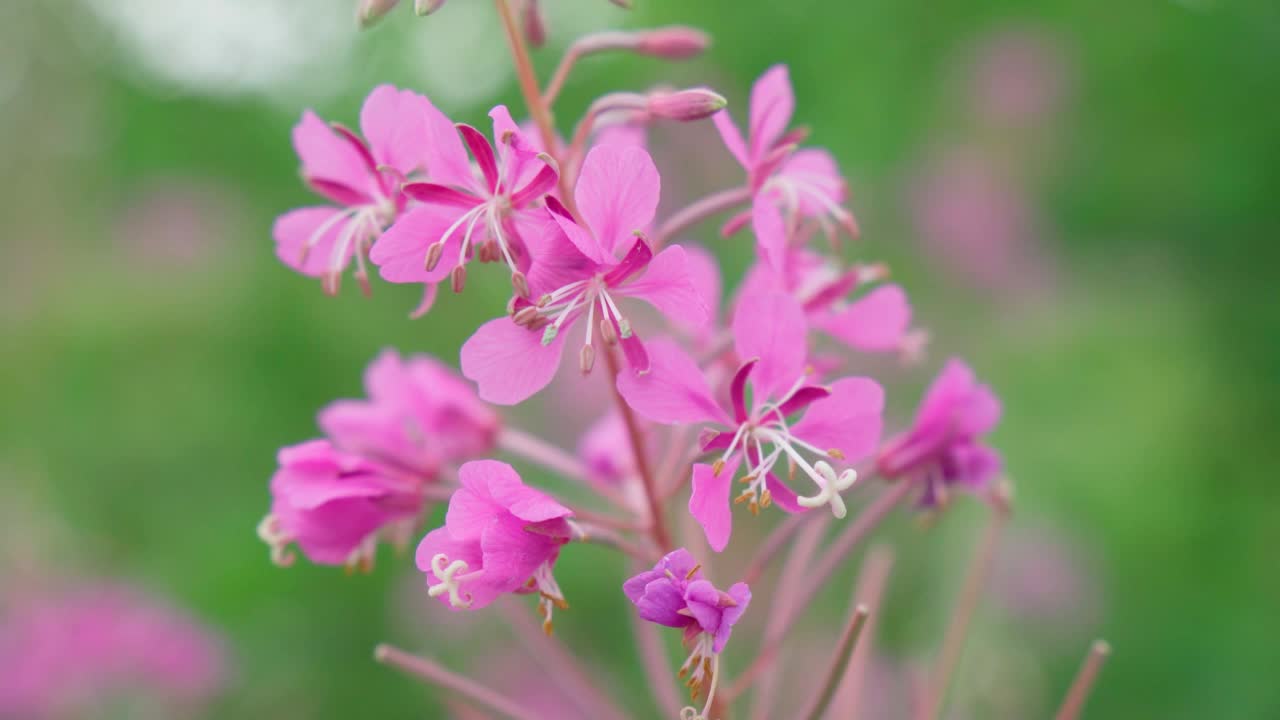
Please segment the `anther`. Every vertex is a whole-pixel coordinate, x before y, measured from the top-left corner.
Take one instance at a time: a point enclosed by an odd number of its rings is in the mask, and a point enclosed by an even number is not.
[[[527,279],[524,273],[519,271],[512,272],[511,280],[513,288],[517,295],[527,300],[530,296],[530,291]]]
[[[718,477],[723,470],[726,464],[723,459],[717,459],[712,465],[713,476]]]
[[[538,309],[533,306],[527,306],[514,313],[513,320],[516,324],[525,327],[530,327],[535,320],[539,317]]]
[[[436,242],[429,246],[426,254],[424,266],[426,271],[430,272],[436,268],[443,254],[444,248],[443,242]]]
[[[580,352],[580,369],[583,375],[589,374],[593,368],[595,357],[594,347],[591,345],[583,345]]]
[[[613,346],[617,344],[618,338],[616,330],[612,321],[607,316],[600,321],[600,330],[603,341],[609,346]]]

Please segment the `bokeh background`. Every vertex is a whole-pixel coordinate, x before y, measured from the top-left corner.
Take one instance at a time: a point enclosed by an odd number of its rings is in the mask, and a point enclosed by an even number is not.
[[[1046,717],[1096,635],[1116,647],[1087,712],[1087,718],[1280,718],[1274,663],[1280,635],[1276,467],[1280,467],[1280,306],[1277,302],[1280,172],[1280,5],[1263,0],[973,2],[648,0],[628,14],[601,0],[550,0],[552,45],[536,57],[545,74],[573,35],[592,29],[684,22],[708,29],[716,44],[703,59],[676,65],[618,55],[584,62],[558,106],[562,131],[596,94],[663,83],[713,85],[743,118],[750,81],[773,62],[789,63],[798,96],[797,117],[843,164],[866,238],[850,254],[889,262],[933,340],[921,366],[885,371],[895,418],[903,419],[946,356],[964,355],[1003,397],[1006,413],[996,437],[1017,485],[1017,515],[958,679],[954,717]],[[388,81],[423,91],[454,118],[479,124],[495,100],[521,107],[491,4],[459,1],[423,21],[402,6],[373,31],[356,33],[349,0],[21,0],[0,5],[0,543],[0,602],[90,583],[126,584],[188,614],[215,636],[226,659],[207,717],[411,718],[446,712],[428,689],[372,662],[371,648],[384,639],[433,654],[452,667],[537,677],[538,665],[509,648],[508,631],[428,610],[410,559],[385,551],[368,577],[305,564],[277,570],[255,536],[277,447],[315,436],[314,411],[333,398],[358,395],[362,367],[383,346],[455,359],[459,342],[502,301],[504,282],[476,283],[462,299],[444,298],[426,320],[407,320],[416,291],[379,283],[368,300],[350,282],[336,299],[276,262],[269,231],[274,215],[307,202],[287,133],[304,107],[350,123],[371,86]],[[903,680],[931,656],[982,517],[975,504],[963,502],[927,528],[902,515],[886,531],[900,543],[879,639],[886,711]],[[642,717],[650,716],[617,583],[624,573],[603,549],[566,554],[557,573],[575,607],[559,619],[558,633]],[[664,130],[655,141],[669,205],[737,176],[707,126]],[[826,591],[792,662],[798,670],[825,655],[858,559]],[[740,272],[750,252],[745,239],[717,240],[711,223],[694,234]],[[98,706],[100,716],[141,717],[137,704]],[[753,643],[742,641],[728,667],[742,669]]]

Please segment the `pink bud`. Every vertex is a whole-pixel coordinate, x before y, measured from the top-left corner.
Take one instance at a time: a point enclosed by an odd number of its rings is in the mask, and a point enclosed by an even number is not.
[[[688,59],[701,54],[710,44],[710,37],[702,31],[687,26],[670,26],[638,33],[638,41],[634,48],[636,53],[667,59]]]
[[[653,92],[647,98],[647,109],[653,116],[665,119],[680,121],[692,121],[707,118],[726,107],[728,101],[722,96],[703,87],[672,92]]]
[[[530,45],[535,48],[539,48],[544,45],[547,37],[545,18],[539,6],[539,0],[524,0],[522,11],[522,17],[525,35]]]
[[[420,16],[426,16],[436,11],[445,4],[445,0],[415,0],[415,13]]]
[[[359,25],[363,28],[367,28],[373,25],[398,4],[399,0],[359,0],[356,14]]]

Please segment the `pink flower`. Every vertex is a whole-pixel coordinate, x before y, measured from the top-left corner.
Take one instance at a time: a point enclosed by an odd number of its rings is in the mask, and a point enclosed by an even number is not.
[[[910,330],[911,306],[902,288],[895,284],[880,284],[863,293],[863,287],[880,279],[885,272],[881,266],[858,266],[843,268],[825,257],[794,245],[788,251],[784,267],[780,272],[765,262],[758,262],[749,269],[739,292],[743,296],[773,292],[788,293],[802,305],[807,322],[853,349],[864,352],[901,352],[910,356],[916,349],[922,334]],[[855,292],[860,294],[854,300],[847,297]]]
[[[635,472],[634,457],[626,427],[620,414],[615,411],[610,411],[593,423],[582,437],[578,445],[577,454],[589,471],[592,479],[605,485],[620,485]]]
[[[707,310],[691,278],[684,249],[674,244],[655,256],[639,231],[652,221],[659,197],[660,179],[649,154],[639,147],[597,146],[586,156],[574,196],[585,225],[579,225],[555,198],[548,197],[548,218],[533,244],[533,259],[528,280],[535,302],[515,297],[510,318],[497,318],[480,327],[461,349],[462,373],[477,383],[482,400],[505,405],[520,403],[549,384],[559,366],[567,334],[576,322],[585,316],[585,330],[579,358],[584,374],[594,365],[596,329],[607,344],[618,343],[636,375],[649,370],[649,356],[618,301],[628,296],[646,301],[668,317],[680,316],[693,323],[705,322]]]
[[[726,591],[718,590],[703,574],[687,549],[681,548],[668,553],[652,569],[633,576],[624,583],[623,589],[642,619],[664,626],[683,629],[684,644],[693,648],[681,669],[681,676],[692,670],[690,681],[696,697],[700,688],[710,680],[707,676],[718,664],[718,657],[729,640],[733,627],[745,612],[752,597],[747,583],[735,583]]]
[[[452,495],[444,526],[427,533],[416,550],[417,567],[426,574],[430,594],[455,609],[481,609],[505,593],[539,593],[545,628],[550,628],[553,607],[568,607],[551,571],[561,548],[573,535],[568,519],[574,513],[543,493],[526,486],[511,465],[492,460],[467,462],[459,471],[461,487]]]
[[[747,502],[754,512],[775,502],[788,513],[828,504],[837,517],[843,517],[846,510],[838,492],[852,485],[857,475],[851,468],[837,474],[829,462],[851,463],[871,454],[880,439],[883,390],[874,380],[849,376],[824,386],[810,382],[807,368],[807,327],[801,307],[785,294],[744,297],[734,315],[733,330],[737,355],[744,360],[733,378],[729,393],[732,407],[727,411],[716,402],[703,374],[694,361],[672,342],[651,344],[652,373],[643,377],[620,375],[617,388],[629,405],[642,415],[662,424],[706,423],[715,427],[703,432],[702,450],[722,452],[712,464],[694,464],[689,510],[702,526],[711,547],[718,552],[726,547],[731,533],[730,490],[739,464],[746,462],[746,487],[734,503]],[[817,495],[800,498],[772,472],[780,460],[793,465],[818,486]],[[746,401],[749,382],[751,403]]]
[[[106,585],[78,588],[71,591],[26,598],[9,607],[0,620],[0,717],[29,719],[95,716],[107,702],[130,696],[133,711],[154,710],[156,717],[191,717],[225,685],[227,671],[223,648],[217,637],[185,614],[129,587]]]
[[[393,349],[383,351],[366,369],[364,383],[368,400],[337,400],[320,412],[319,425],[338,448],[424,479],[434,478],[440,463],[473,458],[486,454],[492,449],[501,424],[500,417],[476,397],[474,390],[456,371],[428,356],[414,356],[404,361]]]
[[[833,221],[853,236],[859,234],[853,214],[842,206],[846,193],[845,184],[831,155],[820,149],[796,150],[807,133],[802,129],[787,131],[795,102],[787,68],[778,64],[765,72],[752,87],[748,139],[744,139],[726,109],[716,114],[713,120],[727,148],[747,172],[749,185],[754,194],[752,210],[729,221],[724,231],[728,234],[750,222],[756,235],[758,248],[765,259],[776,268],[784,267],[787,244],[803,219],[815,219],[833,236]]]
[[[354,256],[360,283],[368,284],[363,260],[374,240],[406,207],[406,198],[398,188],[405,178],[435,163],[430,125],[436,117],[443,117],[424,96],[384,84],[374,89],[365,100],[359,120],[365,140],[342,126],[325,124],[313,111],[306,111],[293,130],[293,144],[302,164],[302,176],[310,188],[334,204],[295,209],[278,217],[273,229],[278,257],[288,266],[308,276],[322,277],[327,293],[336,293],[342,273]]]
[[[455,293],[464,288],[467,264],[473,257],[483,262],[504,262],[511,271],[513,286],[518,294],[527,297],[529,290],[525,276],[529,263],[526,234],[540,230],[543,213],[541,206],[544,195],[556,186],[559,174],[551,157],[538,152],[522,134],[504,105],[490,110],[497,148],[474,127],[458,123],[456,132],[443,115],[437,119],[432,138],[438,162],[431,166],[431,182],[414,182],[403,186],[403,192],[421,204],[402,216],[373,247],[371,257],[385,280],[400,283],[422,282],[432,287],[448,277]],[[474,173],[463,146],[464,140],[479,169]]]
[[[877,460],[877,472],[888,478],[909,478],[925,484],[921,504],[932,507],[946,502],[949,488],[956,487],[973,492],[981,491],[1001,469],[1002,463],[999,454],[980,442],[980,437],[993,429],[1002,413],[999,401],[987,386],[978,384],[971,369],[958,359],[951,359],[929,389],[918,411],[914,425],[910,430],[892,439],[881,452]]]
[[[326,440],[314,440],[281,449],[278,456],[279,466],[271,481],[272,505],[270,513],[259,526],[259,535],[271,548],[273,560],[279,565],[290,565],[295,557],[286,547],[295,542],[306,557],[314,563],[368,568],[372,562],[379,534],[385,532],[401,542],[412,529],[422,508],[421,481],[401,474],[359,456],[337,450]]]

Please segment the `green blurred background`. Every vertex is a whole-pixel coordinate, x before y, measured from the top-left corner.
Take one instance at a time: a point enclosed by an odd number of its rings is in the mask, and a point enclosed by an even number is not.
[[[789,63],[798,97],[797,119],[840,159],[866,239],[851,254],[889,262],[933,340],[923,366],[886,372],[895,419],[903,420],[946,355],[962,354],[1001,395],[1007,412],[996,436],[1018,488],[1006,586],[983,609],[954,695],[968,717],[1047,717],[1095,635],[1115,646],[1087,718],[1280,718],[1273,664],[1280,635],[1276,469],[1280,464],[1280,306],[1277,301],[1280,172],[1280,5],[1269,1],[977,2],[641,0],[630,14],[599,0],[550,0],[552,47],[537,55],[545,78],[567,39],[584,30],[681,22],[708,29],[716,44],[704,59],[676,65],[622,56],[584,62],[559,104],[562,132],[592,97],[609,90],[706,83],[725,93],[741,122],[751,80],[773,62]],[[371,86],[388,81],[423,91],[454,118],[480,124],[491,102],[521,106],[490,4],[458,0],[424,21],[402,6],[372,32],[356,33],[348,0],[41,1],[0,4],[0,215],[4,220],[0,291],[0,516],[5,564],[23,562],[60,577],[122,577],[184,606],[228,637],[236,675],[212,717],[432,718],[442,707],[418,684],[371,662],[373,644],[389,639],[464,667],[484,660],[459,648],[452,617],[426,612],[409,559],[384,550],[371,577],[306,565],[277,570],[255,536],[277,447],[315,436],[314,411],[333,398],[358,395],[362,366],[383,346],[434,353],[456,364],[456,347],[502,303],[503,282],[477,283],[460,302],[445,297],[425,320],[408,321],[416,291],[378,283],[368,300],[349,281],[336,299],[275,260],[269,230],[274,215],[309,201],[287,136],[303,107],[351,123]],[[925,532],[904,516],[890,530],[902,539],[880,645],[899,664],[926,661],[938,639],[981,513],[964,502]],[[558,619],[558,632],[648,717],[611,556],[589,548],[564,557],[559,575],[575,608]],[[669,206],[738,177],[707,127],[663,131],[655,142]],[[744,238],[718,241],[710,223],[695,234],[739,273],[748,255]],[[812,625],[837,623],[855,562],[825,596]]]

